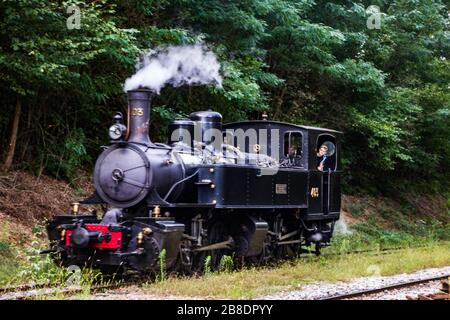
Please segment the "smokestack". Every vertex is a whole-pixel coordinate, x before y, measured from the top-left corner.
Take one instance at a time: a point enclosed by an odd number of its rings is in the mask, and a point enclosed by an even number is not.
[[[146,89],[139,89],[127,91],[128,101],[128,133],[127,138],[128,142],[133,142],[145,144],[150,144],[151,142],[149,135],[150,113],[150,102],[153,91]]]

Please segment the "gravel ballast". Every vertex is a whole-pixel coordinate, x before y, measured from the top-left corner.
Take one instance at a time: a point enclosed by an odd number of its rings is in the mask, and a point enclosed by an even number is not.
[[[257,299],[270,300],[314,300],[321,299],[336,295],[348,294],[362,290],[374,289],[385,286],[392,285],[415,280],[419,280],[439,276],[444,276],[450,274],[450,267],[445,267],[441,268],[431,268],[418,271],[408,274],[407,273],[390,276],[377,276],[357,278],[347,282],[327,283],[317,283],[303,286],[298,290],[258,297]],[[376,299],[397,300],[406,299],[406,295],[414,297],[420,294],[427,294],[439,292],[439,281],[432,281],[423,285],[418,285],[411,287],[382,292],[365,296],[363,299]]]

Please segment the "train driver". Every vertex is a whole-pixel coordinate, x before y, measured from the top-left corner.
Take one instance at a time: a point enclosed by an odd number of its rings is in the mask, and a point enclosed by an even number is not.
[[[328,157],[328,147],[326,144],[322,144],[317,154],[317,159],[318,165],[317,169],[320,171],[324,171],[324,168],[326,164],[326,161]]]

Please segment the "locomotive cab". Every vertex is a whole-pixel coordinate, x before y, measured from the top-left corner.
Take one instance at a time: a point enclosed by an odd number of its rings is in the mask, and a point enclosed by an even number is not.
[[[251,199],[253,194],[257,205],[271,205],[277,208],[286,208],[291,207],[300,208],[305,220],[338,220],[340,210],[340,177],[341,173],[340,156],[340,132],[327,129],[296,125],[280,122],[263,120],[261,121],[252,121],[238,122],[224,125],[224,133],[234,146],[247,153],[264,154],[278,160],[279,165],[277,170],[270,174],[260,176],[254,183],[248,183],[246,189],[236,188],[235,198],[242,193],[242,202],[245,202],[244,195]],[[319,149],[323,146],[331,151],[326,155],[318,156]],[[262,196],[254,195],[254,190],[261,190]],[[248,174],[251,182],[252,174]],[[245,135],[239,139],[238,135]],[[259,170],[255,169],[256,176]],[[252,136],[251,132],[256,132]]]
[[[310,149],[309,158],[309,177],[308,181],[309,199],[308,204],[307,219],[311,220],[324,219],[338,219],[340,210],[341,202],[340,175],[341,177],[340,150],[340,132],[324,131],[323,129],[311,128],[309,135],[309,145]],[[321,155],[320,153],[323,146],[330,150],[330,153]]]
[[[341,174],[340,155],[340,132],[327,129],[296,125],[280,122],[264,120],[239,122],[224,125],[224,131],[237,133],[255,130],[260,133],[256,140],[244,139],[232,139],[235,146],[240,148],[244,151],[257,153],[265,151],[268,156],[276,158],[279,162],[278,169],[271,174],[261,176],[259,168],[246,168],[244,172],[235,174],[247,177],[247,184],[237,185],[230,176],[224,178],[226,184],[233,184],[233,189],[221,197],[222,202],[227,199],[238,199],[239,203],[244,203],[247,207],[258,208],[272,208],[275,212],[283,210],[296,214],[299,218],[307,243],[316,243],[318,249],[329,242],[332,236],[335,221],[339,220],[341,201],[340,178]],[[234,207],[233,203],[220,203],[220,205]],[[318,155],[326,150],[328,153]],[[227,136],[234,137],[229,132]]]

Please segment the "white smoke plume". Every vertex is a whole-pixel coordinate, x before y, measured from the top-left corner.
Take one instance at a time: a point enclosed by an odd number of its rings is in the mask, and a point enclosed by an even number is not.
[[[350,235],[353,233],[350,229],[344,217],[341,215],[340,219],[335,223],[334,231],[334,235]]]
[[[146,87],[153,90],[157,93],[167,84],[177,87],[183,85],[206,84],[213,84],[219,87],[222,85],[222,78],[219,72],[220,68],[220,64],[214,54],[203,45],[197,44],[198,45],[175,46],[171,46],[150,51],[140,58],[136,68],[138,71],[131,77],[126,80],[124,86],[125,91],[137,89],[140,87]]]

